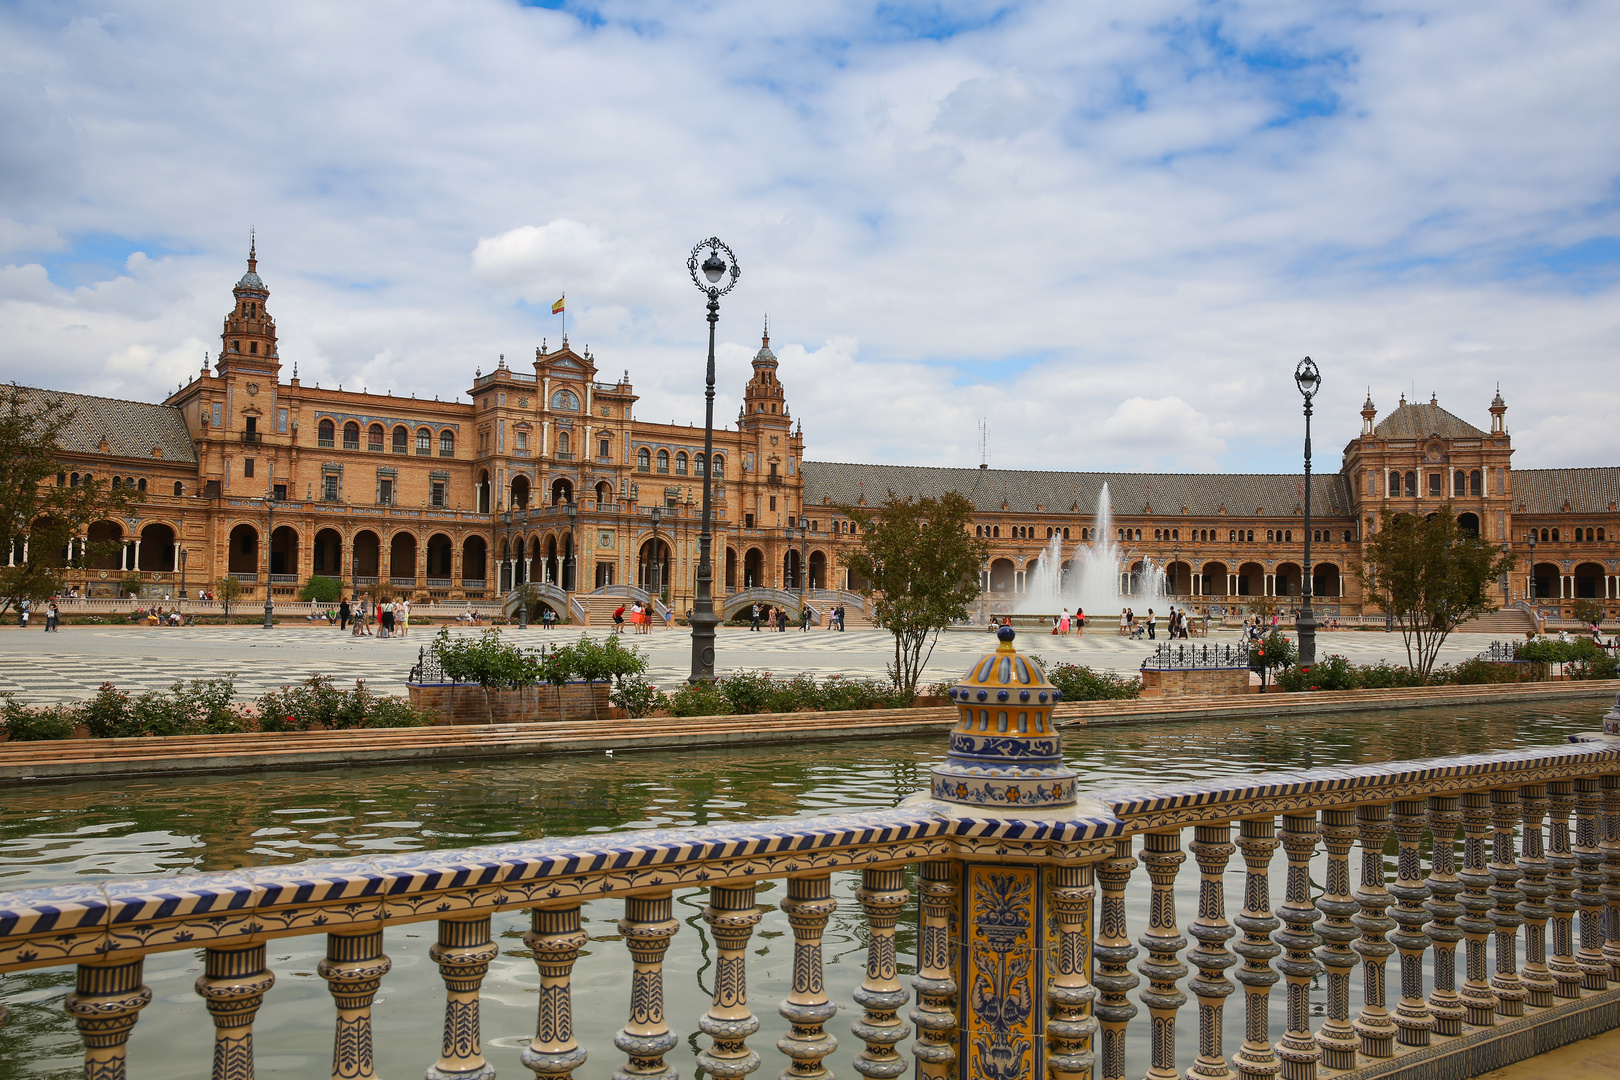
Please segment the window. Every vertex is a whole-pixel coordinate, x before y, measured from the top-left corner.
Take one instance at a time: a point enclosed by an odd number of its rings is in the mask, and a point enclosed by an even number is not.
[[[666,450],[660,450],[657,455],[657,472],[661,474],[665,474],[669,473],[670,461],[670,456]]]
[[[378,501],[379,505],[392,505],[393,501],[393,497],[394,481],[390,479],[380,479],[378,486]]]
[[[359,425],[352,421],[345,424],[343,436],[343,449],[357,450],[359,446]]]
[[[1544,528],[1540,532],[1540,540],[1545,543],[1549,541],[1549,530]]]
[[[321,419],[318,428],[318,446],[328,448],[334,447],[335,441],[335,423],[329,419]]]
[[[176,497],[182,497],[184,492],[183,483],[179,481],[176,481],[173,486],[173,495]]]
[[[551,396],[551,409],[562,411],[579,411],[579,399],[574,393],[565,389],[560,389]]]
[[[231,351],[234,353],[236,352],[240,352],[240,341],[233,338]]]
[[[701,453],[697,453],[694,458],[693,465],[695,475],[700,476],[705,475],[706,461],[705,456]]]
[[[1605,538],[1605,528],[1599,527],[1596,531],[1597,542],[1604,542]]]
[[[145,478],[142,478],[137,481],[137,490],[144,493],[147,489],[147,483]]]
[[[1405,475],[1405,496],[1413,498],[1417,497],[1417,474],[1413,471],[1408,471]]]
[[[745,513],[744,518],[744,527],[751,529],[754,527],[754,515],[751,513]]]
[[[249,353],[256,355],[258,351],[257,347],[258,343],[256,342],[250,342],[249,347]]]
[[[676,475],[688,475],[688,455],[683,452],[677,454],[675,461],[675,471]]]
[[[1344,543],[1351,543],[1353,538],[1352,530],[1346,529],[1343,533],[1342,539]]]
[[[1477,496],[1483,494],[1483,475],[1482,471],[1476,469],[1471,471],[1469,479],[1469,494]]]
[[[323,477],[323,491],[322,500],[328,502],[336,502],[338,499],[338,485],[339,477],[336,475],[327,475]]]
[[[408,450],[409,433],[405,427],[401,426],[395,428],[392,434],[392,452],[396,454],[405,454]]]
[[[768,509],[774,512],[777,508],[776,503],[778,499],[774,496],[770,496],[768,500],[769,504]]]
[[[1551,530],[1551,538],[1552,542],[1560,542],[1560,530],[1556,528]]]
[[[1443,479],[1442,474],[1437,472],[1429,474],[1429,482],[1428,489],[1430,497],[1441,497],[1443,488]]]
[[[287,486],[284,484],[274,484],[271,494],[273,501],[282,502],[286,501],[287,497]]]
[[[1154,538],[1157,542],[1162,539],[1161,530],[1156,529],[1154,532]]]
[[[1286,543],[1292,543],[1291,530],[1286,530],[1283,534],[1283,541]]]
[[[379,452],[383,451],[384,435],[383,428],[379,424],[374,424],[368,430],[368,449],[373,452]]]
[[[416,444],[416,453],[420,456],[430,456],[432,452],[432,435],[430,429],[422,428],[417,431]]]
[[[1401,492],[1401,476],[1399,472],[1392,471],[1389,473],[1388,494],[1391,497],[1398,497]]]
[[[1069,530],[1066,526],[1062,531],[1062,536],[1064,540],[1070,539]]]
[[[714,473],[716,476],[723,477],[725,473],[725,460],[723,455],[717,454],[714,457]]]
[[[114,476],[111,483],[112,490],[117,490],[121,488],[122,484],[121,478]]]
[[[1255,538],[1255,532],[1252,530],[1248,530],[1246,536],[1247,534],[1247,540],[1244,542],[1254,542]]]
[[[1463,496],[1466,492],[1466,475],[1464,471],[1459,469],[1455,471],[1453,479],[1453,496]]]
[[[650,463],[651,459],[649,450],[645,448],[640,448],[637,454],[637,467],[639,472],[650,472]]]
[[[526,452],[529,448],[528,431],[524,429],[518,429],[515,434],[515,447],[518,452]]]
[[[611,443],[609,438],[604,437],[599,440],[598,449],[598,457],[604,459],[611,457]]]
[[[434,507],[444,507],[446,503],[446,481],[433,481],[431,485],[431,505]]]
[[[251,458],[245,458],[243,464],[243,476],[246,478],[252,478],[255,474],[255,459]]]
[[[453,433],[449,431],[441,431],[439,438],[439,456],[444,457],[454,457],[455,451],[455,437]]]

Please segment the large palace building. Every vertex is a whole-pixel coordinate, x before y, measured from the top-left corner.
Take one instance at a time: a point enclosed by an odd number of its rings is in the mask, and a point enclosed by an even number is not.
[[[160,405],[53,392],[78,411],[58,483],[93,477],[140,488],[147,498],[128,519],[94,523],[90,538],[125,542],[96,567],[65,570],[65,581],[96,595],[114,595],[132,570],[150,595],[177,594],[233,574],[249,596],[292,595],[312,576],[336,577],[355,594],[379,587],[449,603],[495,599],[527,581],[553,603],[598,615],[588,595],[623,595],[626,584],[663,594],[678,613],[692,604],[704,469],[714,471],[716,592],[737,602],[743,589],[858,589],[843,563],[858,534],[848,508],[875,507],[888,496],[962,492],[978,509],[975,530],[992,544],[983,584],[990,607],[1015,607],[1037,560],[1056,535],[1066,558],[1075,544],[1091,539],[1105,484],[1112,504],[1111,538],[1128,553],[1125,574],[1150,560],[1166,568],[1170,591],[1197,605],[1299,595],[1304,538],[1302,481],[1297,475],[1091,473],[863,465],[805,461],[803,427],[795,427],[767,335],[755,357],[737,423],[715,433],[714,461],[704,460],[702,428],[639,421],[629,374],[603,381],[590,351],[536,349],[531,372],[499,365],[472,378],[469,404],[307,386],[283,373],[267,289],[251,252],[222,331],[219,359]],[[1449,502],[1467,528],[1514,550],[1519,570],[1498,585],[1504,604],[1530,599],[1552,608],[1586,596],[1620,603],[1620,468],[1514,469],[1504,401],[1497,393],[1482,429],[1430,402],[1402,402],[1381,420],[1369,398],[1338,470],[1313,480],[1313,586],[1326,616],[1361,613],[1363,598],[1352,569],[1382,510],[1423,512]]]

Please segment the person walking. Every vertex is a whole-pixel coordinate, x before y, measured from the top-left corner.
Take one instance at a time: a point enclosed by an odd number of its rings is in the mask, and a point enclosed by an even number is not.
[[[625,618],[625,605],[621,604],[613,613],[612,618],[615,633],[622,635]]]
[[[385,639],[391,636],[394,623],[394,615],[393,604],[391,600],[385,600],[380,603],[378,608],[379,616],[379,626],[378,639]]]
[[[1076,636],[1083,636],[1085,617],[1083,607],[1077,607],[1074,621]]]
[[[48,601],[46,611],[46,619],[45,632],[59,632],[60,624],[60,609],[53,599]]]
[[[1155,614],[1153,609],[1148,609],[1146,620],[1147,639],[1152,640],[1156,639],[1156,629],[1155,625],[1156,619]]]
[[[344,630],[348,628],[348,624],[352,616],[352,610],[348,598],[345,596],[341,598],[338,610],[338,623],[340,630]]]
[[[402,599],[396,607],[396,620],[400,636],[408,635],[410,619],[410,602],[408,597]]]
[[[755,602],[751,608],[751,622],[750,631],[758,631],[761,629],[761,620],[762,616],[760,603]]]
[[[19,602],[18,609],[19,624],[21,628],[26,629],[28,625],[30,612],[30,601],[25,599]]]
[[[801,611],[800,624],[800,632],[807,632],[810,624],[811,615],[809,605],[804,605]]]

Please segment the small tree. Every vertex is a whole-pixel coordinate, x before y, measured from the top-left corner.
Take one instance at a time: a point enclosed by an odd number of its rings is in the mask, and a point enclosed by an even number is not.
[[[232,604],[239,599],[243,591],[242,583],[232,575],[227,574],[213,581],[212,590],[216,597],[222,605],[224,614],[228,622]]]
[[[139,599],[143,583],[140,573],[131,572],[126,574],[120,581],[120,588],[126,595]]]
[[[334,603],[341,599],[343,591],[342,582],[337,578],[326,576],[311,576],[300,589],[299,596],[301,600],[320,603]]]
[[[78,483],[59,483],[65,432],[71,430],[77,413],[52,394],[11,385],[0,386],[0,554],[11,552],[11,559],[0,558],[0,579],[0,615],[23,599],[38,601],[50,596],[58,589],[63,566],[86,566],[121,549],[122,539],[83,541],[92,522],[125,517],[132,506],[144,500],[145,495],[131,488],[112,489],[108,480],[82,476]]]
[[[1601,625],[1605,612],[1603,604],[1598,600],[1590,598],[1583,598],[1574,601],[1571,609],[1573,617],[1580,622],[1587,625],[1596,624]]]
[[[1365,544],[1365,563],[1356,569],[1368,593],[1376,598],[1401,631],[1411,667],[1426,685],[1440,649],[1450,632],[1467,619],[1494,610],[1486,591],[1489,585],[1512,569],[1515,560],[1479,537],[1459,529],[1452,507],[1446,504],[1425,518],[1384,511],[1379,529]]]
[[[1277,631],[1272,631],[1259,641],[1252,644],[1250,650],[1249,669],[1260,674],[1263,689],[1268,684],[1270,673],[1275,670],[1285,669],[1293,665],[1297,659],[1297,651],[1293,642]]]
[[[988,542],[971,536],[972,503],[956,491],[936,497],[902,498],[891,492],[885,505],[875,512],[858,506],[840,508],[859,524],[862,544],[845,561],[851,572],[869,583],[860,593],[869,599],[873,624],[888,630],[894,636],[894,661],[888,672],[895,685],[909,701],[940,633],[950,623],[966,619],[979,593],[979,569],[988,554]]]

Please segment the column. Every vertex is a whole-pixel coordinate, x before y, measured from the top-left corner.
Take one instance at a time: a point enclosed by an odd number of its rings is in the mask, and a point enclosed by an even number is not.
[[[1577,884],[1572,872],[1578,863],[1572,850],[1569,820],[1574,804],[1574,784],[1570,781],[1553,781],[1548,784],[1549,832],[1547,859],[1552,868],[1546,880],[1553,893],[1550,898],[1552,957],[1548,966],[1556,984],[1555,997],[1561,1001],[1580,998],[1582,974],[1575,957],[1574,918],[1579,906],[1572,896]]]
[[[316,967],[320,976],[327,980],[337,1011],[332,1074],[333,1080],[371,1080],[375,1075],[374,1069],[371,1007],[382,978],[391,969],[391,961],[382,951],[382,929],[352,933],[328,933],[327,938],[327,956]]]
[[[746,962],[748,941],[762,916],[755,903],[755,885],[751,882],[741,886],[711,888],[709,902],[702,915],[709,925],[716,945],[715,989],[712,1006],[699,1022],[700,1029],[712,1039],[711,1047],[699,1054],[698,1061],[704,1072],[716,1078],[745,1077],[760,1066],[760,1055],[746,1045],[747,1037],[757,1032],[760,1024],[747,1005]]]
[[[1199,971],[1189,985],[1199,1002],[1199,1055],[1193,1067],[1186,1074],[1188,1080],[1222,1080],[1232,1075],[1224,1056],[1222,1038],[1224,999],[1234,991],[1224,971],[1238,962],[1225,945],[1237,933],[1225,918],[1224,877],[1226,867],[1236,848],[1230,841],[1231,824],[1195,826],[1195,839],[1190,845],[1200,869],[1200,890],[1198,914],[1189,927],[1189,934],[1199,942],[1188,954],[1188,959]]]
[[[1317,1065],[1323,1054],[1309,1031],[1309,993],[1312,980],[1323,969],[1311,953],[1322,941],[1312,926],[1322,915],[1311,903],[1309,865],[1316,846],[1317,826],[1315,815],[1283,815],[1282,845],[1288,860],[1284,902],[1276,911],[1286,927],[1273,937],[1286,953],[1275,965],[1285,978],[1287,990],[1286,1031],[1276,1047],[1284,1080],[1315,1080]]]
[[[1525,921],[1525,964],[1521,976],[1530,1005],[1544,1008],[1554,1005],[1556,984],[1546,964],[1546,925],[1553,912],[1547,902],[1552,890],[1546,879],[1551,867],[1543,848],[1542,821],[1548,806],[1546,785],[1525,785],[1520,789],[1522,812],[1523,855],[1516,861],[1523,875],[1517,889],[1524,899],[1516,906]]]
[[[1100,993],[1095,1011],[1101,1025],[1102,1055],[1101,1080],[1125,1080],[1125,1033],[1129,1021],[1137,1015],[1137,1007],[1128,999],[1127,992],[1139,985],[1139,978],[1129,970],[1129,963],[1139,952],[1127,937],[1124,895],[1131,873],[1139,864],[1132,856],[1132,837],[1116,839],[1114,855],[1098,864],[1097,873],[1101,891],[1101,902],[1097,940],[1093,950],[1097,965],[1094,982]]]
[[[139,558],[141,541],[138,535],[133,542],[133,550],[131,554],[131,562],[129,569],[138,571],[139,567]]]
[[[1490,827],[1490,798],[1488,793],[1470,793],[1462,796],[1462,818],[1464,833],[1464,868],[1458,875],[1463,887],[1459,900],[1466,914],[1456,922],[1465,935],[1465,979],[1460,996],[1466,1011],[1466,1023],[1476,1026],[1494,1026],[1497,1000],[1487,980],[1486,954],[1489,937],[1495,928],[1488,915],[1493,905],[1488,890],[1492,882],[1485,859],[1485,839]]]
[[[1357,807],[1356,815],[1361,853],[1361,880],[1355,898],[1361,911],[1352,918],[1362,933],[1352,947],[1363,959],[1363,1007],[1354,1025],[1360,1039],[1362,1054],[1374,1058],[1392,1057],[1396,1029],[1386,1007],[1386,960],[1397,950],[1386,939],[1386,934],[1398,925],[1386,913],[1393,899],[1384,884],[1383,848],[1390,829],[1388,804],[1368,804]]]
[[[1491,791],[1493,829],[1492,860],[1489,867],[1493,882],[1488,892],[1496,904],[1489,916],[1495,927],[1495,974],[1490,982],[1498,1000],[1497,1014],[1506,1017],[1522,1016],[1529,995],[1518,975],[1516,931],[1524,920],[1517,907],[1521,894],[1517,886],[1524,873],[1518,866],[1514,832],[1520,817],[1517,788],[1508,788]]]
[[[126,1080],[126,1044],[140,1012],[152,999],[152,991],[142,984],[143,959],[110,965],[78,964],[75,990],[65,998],[64,1008],[73,1018],[84,1044],[84,1077],[88,1080]]]
[[[1361,1040],[1350,1020],[1349,976],[1361,957],[1352,947],[1361,934],[1352,918],[1360,909],[1351,893],[1349,858],[1356,836],[1354,809],[1322,810],[1320,830],[1328,856],[1322,894],[1316,898],[1315,907],[1323,916],[1315,931],[1323,943],[1316,951],[1316,957],[1327,974],[1327,1005],[1323,1022],[1314,1039],[1323,1052],[1322,1064],[1329,1069],[1353,1069]]]
[[[172,565],[175,573],[179,572],[181,565],[181,544],[177,540],[172,546],[173,550],[172,555]],[[174,594],[178,600],[178,593]]]
[[[195,991],[204,998],[215,1027],[211,1080],[252,1080],[254,1073],[253,1024],[265,994],[275,984],[275,977],[266,967],[266,945],[260,944],[243,949],[207,948],[205,954],[205,974],[195,982]]]
[[[1604,896],[1600,890],[1607,880],[1603,867],[1603,853],[1599,847],[1598,830],[1599,780],[1578,778],[1575,782],[1575,804],[1576,834],[1574,852],[1578,865],[1574,876],[1579,884],[1573,898],[1579,906],[1580,928],[1577,964],[1582,974],[1582,988],[1589,990],[1603,990],[1607,988],[1609,965],[1602,952],[1604,929],[1602,923]]]
[[[956,948],[951,939],[951,917],[960,893],[957,865],[949,861],[939,860],[922,863],[919,884],[918,970],[912,980],[919,1004],[908,1014],[918,1033],[913,1049],[919,1080],[945,1080],[956,1075],[956,1050],[958,985],[954,977]],[[783,1080],[805,1076],[830,1077],[820,1065],[818,1056],[814,1072],[802,1073],[796,1069],[783,1074]],[[832,1015],[833,1006],[825,1006],[827,1019]],[[819,974],[820,950],[815,957]]]
[[[792,1024],[790,1033],[777,1041],[778,1050],[793,1059],[791,1066],[781,1074],[782,1080],[830,1080],[831,1074],[821,1062],[837,1048],[837,1040],[822,1026],[837,1013],[837,1006],[829,1001],[824,988],[822,940],[825,928],[838,903],[831,898],[831,875],[788,879],[788,896],[780,906],[788,916],[794,936],[793,988],[777,1011]],[[954,1056],[954,1040],[948,1040],[948,1044]],[[949,1023],[954,1034],[954,1012]],[[929,866],[939,864],[924,864],[925,875]]]
[[[1397,880],[1388,891],[1397,899],[1392,915],[1399,928],[1389,937],[1400,953],[1400,996],[1393,1021],[1398,1029],[1397,1040],[1402,1046],[1425,1046],[1430,1044],[1434,1020],[1423,997],[1423,960],[1431,941],[1424,929],[1430,915],[1423,905],[1430,895],[1421,875],[1420,845],[1424,824],[1424,802],[1414,800],[1395,803],[1391,818],[1398,842]]]
[[[441,1057],[426,1073],[427,1080],[493,1080],[496,1071],[482,1057],[479,997],[481,984],[499,950],[491,937],[491,917],[487,913],[472,918],[442,919],[438,920],[438,941],[429,951],[430,958],[438,965],[447,994],[442,1034]]]
[[[1272,912],[1269,895],[1269,867],[1278,844],[1274,818],[1242,820],[1237,846],[1241,851],[1246,865],[1243,909],[1234,921],[1244,935],[1232,948],[1245,960],[1234,976],[1245,988],[1245,1041],[1232,1058],[1241,1080],[1268,1080],[1282,1068],[1269,1040],[1269,990],[1281,978],[1269,962],[1281,954],[1282,948],[1271,940],[1271,935],[1282,923]]]
[[[1603,813],[1603,839],[1599,846],[1603,854],[1606,881],[1601,890],[1605,900],[1605,942],[1601,951],[1610,966],[1610,981],[1620,981],[1620,775],[1606,775],[1600,778]]]
[[[626,898],[626,917],[617,924],[633,961],[630,1013],[628,1023],[614,1038],[615,1046],[628,1056],[628,1064],[614,1073],[616,1080],[676,1080],[677,1071],[664,1062],[663,1056],[678,1044],[679,1038],[668,1026],[664,1018],[663,959],[680,924],[672,917],[672,893],[666,892],[660,895]]]
[[[1151,1019],[1151,1066],[1147,1074],[1148,1080],[1181,1080],[1174,1063],[1175,1013],[1188,998],[1176,983],[1188,974],[1188,967],[1177,955],[1188,943],[1176,925],[1173,889],[1176,875],[1186,856],[1180,849],[1180,830],[1174,832],[1149,834],[1144,837],[1142,860],[1147,866],[1151,884],[1148,928],[1137,943],[1149,954],[1138,966],[1138,972],[1149,980],[1149,988],[1138,993],[1139,1000],[1148,1007]]]
[[[580,951],[589,939],[581,927],[580,906],[576,904],[565,909],[531,909],[531,928],[523,937],[532,952],[540,974],[539,1002],[535,1037],[519,1056],[523,1065],[547,1080],[571,1080],[573,1072],[587,1061],[587,1051],[578,1045],[573,1032],[571,992],[571,973]]]
[[[1059,937],[1054,975],[1047,987],[1048,1020],[1046,1028],[1049,1071],[1054,1080],[1090,1080],[1094,1061],[1092,1041],[1099,1024],[1091,1014],[1096,991],[1090,982],[1094,866],[1088,865],[1055,867],[1050,898]]]
[[[865,978],[853,997],[865,1009],[864,1016],[852,1025],[852,1033],[866,1044],[854,1062],[855,1070],[872,1080],[891,1080],[906,1073],[906,1062],[895,1048],[911,1031],[896,1015],[909,996],[898,980],[895,947],[895,926],[910,894],[904,885],[904,869],[863,869],[861,888],[855,893],[867,917],[869,936]]]

